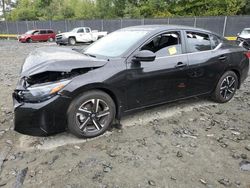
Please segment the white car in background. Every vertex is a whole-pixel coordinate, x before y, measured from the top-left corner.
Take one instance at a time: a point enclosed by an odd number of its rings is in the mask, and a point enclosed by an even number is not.
[[[237,38],[236,40],[239,45],[242,46],[247,49],[250,50],[250,28],[244,28],[241,33],[239,33],[237,34]]]
[[[56,43],[59,44],[67,44],[74,45],[78,42],[86,42],[86,43],[90,42],[94,42],[103,37],[107,35],[107,32],[98,32],[97,30],[93,30],[92,32],[91,28],[87,27],[77,27],[79,28],[74,28],[74,29],[68,32],[62,33],[56,35]]]

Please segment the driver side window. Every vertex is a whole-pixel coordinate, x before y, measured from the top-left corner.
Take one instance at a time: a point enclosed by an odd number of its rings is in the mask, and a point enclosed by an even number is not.
[[[34,34],[32,35],[37,35],[41,32],[38,31],[36,31],[32,33]]]
[[[141,50],[148,50],[154,52],[156,55],[156,57],[160,57],[169,56],[175,55],[182,54],[181,39],[181,37],[180,32],[175,32],[175,31],[173,32],[169,32],[161,34],[152,39],[152,40],[142,47]]]
[[[80,28],[82,29],[78,29],[77,33],[84,33],[84,29]]]

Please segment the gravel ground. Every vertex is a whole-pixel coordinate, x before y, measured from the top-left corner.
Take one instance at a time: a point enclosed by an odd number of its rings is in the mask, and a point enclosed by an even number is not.
[[[27,54],[34,49],[43,46],[56,46],[52,43],[21,44],[15,41],[0,41],[0,177],[0,187],[14,187],[22,178],[22,174],[27,173],[22,187],[65,187],[69,188],[92,187],[165,187],[235,187],[250,188],[250,121],[249,117],[250,107],[250,79],[248,78],[231,102],[224,104],[217,104],[207,99],[197,98],[161,106],[125,117],[122,121],[122,129],[114,128],[109,132],[97,138],[85,140],[78,139],[67,133],[44,138],[25,136],[13,131],[13,112],[11,94],[17,82],[19,70]]]

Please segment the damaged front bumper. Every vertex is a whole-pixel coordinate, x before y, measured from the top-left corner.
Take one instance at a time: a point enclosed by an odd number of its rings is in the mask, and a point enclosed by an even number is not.
[[[13,94],[14,110],[14,130],[20,133],[35,136],[46,136],[57,133],[65,131],[67,123],[67,110],[71,100],[67,97],[57,95],[50,99],[39,103],[29,103],[23,102],[18,100],[18,95],[15,91]]]

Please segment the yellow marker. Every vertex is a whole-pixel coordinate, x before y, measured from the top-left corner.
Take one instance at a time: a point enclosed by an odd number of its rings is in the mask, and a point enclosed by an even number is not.
[[[173,55],[177,53],[176,47],[172,47],[168,49],[170,55]]]

